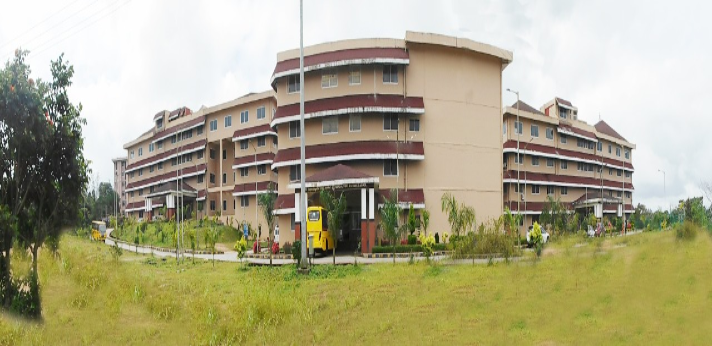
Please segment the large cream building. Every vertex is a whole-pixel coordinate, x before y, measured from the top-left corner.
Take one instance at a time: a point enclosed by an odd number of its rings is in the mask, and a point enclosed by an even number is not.
[[[355,248],[360,240],[364,251],[369,251],[377,239],[378,205],[394,191],[403,208],[413,205],[419,216],[424,208],[431,212],[430,232],[449,231],[447,216],[440,211],[440,198],[445,193],[452,193],[458,201],[476,208],[478,223],[501,216],[503,203],[502,138],[502,72],[512,60],[512,52],[466,39],[407,31],[405,39],[364,39],[339,41],[305,47],[304,82],[299,80],[299,50],[278,53],[276,66],[270,80],[272,90],[257,94],[250,94],[229,102],[193,112],[187,108],[155,114],[153,128],[124,146],[128,155],[127,174],[128,214],[149,219],[165,206],[170,216],[176,205],[187,205],[193,216],[221,214],[222,219],[266,225],[255,204],[255,194],[265,191],[272,182],[279,194],[275,206],[280,231],[279,243],[292,242],[299,235],[300,159],[299,99],[302,86],[305,94],[306,192],[310,205],[319,204],[318,189],[327,188],[346,195],[348,202],[339,248]]]
[[[585,214],[592,213],[598,217],[630,215],[633,211],[632,150],[636,148],[603,120],[591,126],[578,118],[578,108],[568,101],[559,98],[555,98],[537,109],[521,101],[505,108],[503,115],[503,192],[504,206],[516,213],[524,214],[521,232],[538,219],[549,197],[560,200],[568,208]]]

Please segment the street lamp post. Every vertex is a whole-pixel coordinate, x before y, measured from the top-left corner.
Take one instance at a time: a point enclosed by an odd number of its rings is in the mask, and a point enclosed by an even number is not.
[[[514,91],[508,88],[506,90],[509,92],[516,94],[517,98],[517,105],[516,103],[517,114],[515,126],[515,130],[517,134],[517,149],[516,154],[519,161],[519,165],[517,167],[517,189],[521,194],[520,187],[520,171],[519,166],[521,164],[519,147],[520,145],[520,134],[522,130],[519,124],[519,108],[520,100],[518,91]],[[518,198],[517,205],[517,212],[521,218],[521,213],[520,204],[521,198]],[[519,236],[519,231],[518,234]]]
[[[300,0],[300,59],[299,57],[300,73],[299,85],[300,91],[300,158],[300,189],[301,193],[300,198],[300,206],[299,211],[300,215],[301,255],[302,260],[307,258],[306,239],[306,198],[305,175],[305,140],[304,97],[304,59],[303,36],[303,0]],[[307,262],[303,260],[300,261],[302,270],[307,271]]]

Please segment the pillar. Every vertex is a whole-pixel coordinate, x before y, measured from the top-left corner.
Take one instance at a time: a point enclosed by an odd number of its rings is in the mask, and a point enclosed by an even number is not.
[[[374,188],[362,189],[362,206],[361,235],[361,241],[362,253],[371,253],[376,241],[375,202],[375,193]]]

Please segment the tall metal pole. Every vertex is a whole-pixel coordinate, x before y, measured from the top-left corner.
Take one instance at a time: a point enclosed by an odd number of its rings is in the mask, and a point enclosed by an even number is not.
[[[623,232],[625,235],[626,225],[625,204],[625,162],[623,162],[622,177],[622,190],[621,197],[622,195],[621,202],[622,218],[623,222]],[[623,151],[623,147],[621,144],[621,151]]]
[[[301,247],[301,269],[307,269],[307,261],[303,260],[307,258],[306,229],[306,224],[305,215],[307,206],[305,182],[305,147],[304,102],[304,60],[303,37],[303,0],[300,0],[300,73],[299,77],[300,97],[300,136],[301,140],[300,149],[301,160],[300,165],[300,209],[299,207],[300,219]]]
[[[520,183],[520,168],[519,166],[523,163],[520,159],[520,139],[519,116],[519,106],[520,100],[518,91],[514,91],[508,88],[506,90],[509,92],[516,94],[517,98],[517,105],[516,103],[517,114],[515,126],[515,131],[517,135],[517,147],[515,163],[518,162],[517,167],[517,190],[519,194],[517,197],[517,214],[522,218],[520,206],[522,193]],[[518,230],[518,237],[520,232]],[[519,225],[516,226],[519,228]]]

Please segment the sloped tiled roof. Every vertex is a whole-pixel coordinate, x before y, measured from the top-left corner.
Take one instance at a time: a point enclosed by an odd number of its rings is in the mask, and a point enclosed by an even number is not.
[[[627,142],[627,140],[616,131],[608,124],[605,121],[601,120],[599,122],[594,125],[595,129],[599,132],[610,136],[616,138],[620,139]]]
[[[352,179],[356,179],[373,178],[369,175],[354,169],[346,165],[342,164],[338,164],[319,172],[314,174],[306,178],[306,182],[320,182],[337,180]]]
[[[512,104],[511,108],[517,109],[517,104],[519,109],[519,110],[541,115],[545,114],[538,110],[524,102],[520,100],[521,101],[516,102]]]
[[[571,107],[573,107],[572,103],[566,100],[562,99],[558,97],[555,98],[555,99],[557,103],[558,103]]]

